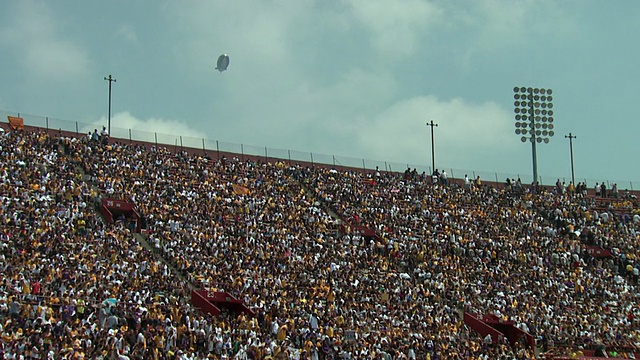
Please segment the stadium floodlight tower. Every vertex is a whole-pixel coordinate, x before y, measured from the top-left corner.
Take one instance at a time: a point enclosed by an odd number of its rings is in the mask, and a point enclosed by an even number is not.
[[[514,105],[516,134],[521,136],[521,141],[524,142],[530,141],[532,146],[533,180],[534,185],[538,181],[537,160],[536,143],[548,143],[550,137],[554,137],[553,112],[553,98],[551,89],[524,87],[514,87]]]

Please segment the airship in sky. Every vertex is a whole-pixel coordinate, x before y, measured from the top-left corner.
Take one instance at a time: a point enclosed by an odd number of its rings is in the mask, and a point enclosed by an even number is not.
[[[226,71],[229,64],[229,57],[227,54],[223,54],[219,56],[217,60],[217,65],[215,69],[219,71],[220,72]]]

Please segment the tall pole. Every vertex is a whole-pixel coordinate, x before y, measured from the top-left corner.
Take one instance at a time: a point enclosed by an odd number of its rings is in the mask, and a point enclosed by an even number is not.
[[[434,172],[435,170],[435,164],[434,147],[435,149],[434,142],[434,127],[435,127],[439,126],[432,120],[428,123],[425,125],[430,126],[431,130],[431,153],[432,163],[432,167],[431,171]]]
[[[535,185],[538,181],[537,155],[536,140],[535,121],[535,117],[534,115],[535,109],[533,101],[529,101],[530,107],[530,128],[534,131],[531,131],[532,156],[533,172],[533,182]]]
[[[108,94],[108,133],[110,137],[111,135],[111,131],[110,127],[111,123],[111,96],[112,82],[116,82],[116,79],[112,77],[111,73],[108,77],[104,77],[104,81],[109,81]]]
[[[565,135],[565,138],[568,138],[570,142],[570,150],[571,164],[571,168],[572,182],[574,185],[575,186],[574,164],[573,155],[572,140],[576,138],[577,137],[570,132],[569,135]]]

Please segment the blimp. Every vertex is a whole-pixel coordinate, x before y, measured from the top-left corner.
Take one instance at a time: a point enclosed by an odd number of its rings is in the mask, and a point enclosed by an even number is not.
[[[220,72],[227,70],[227,68],[229,64],[229,57],[227,54],[223,54],[219,56],[217,60],[217,65],[215,69],[219,71]]]

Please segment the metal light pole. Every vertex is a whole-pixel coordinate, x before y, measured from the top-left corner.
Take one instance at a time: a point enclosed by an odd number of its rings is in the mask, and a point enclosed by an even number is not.
[[[552,90],[550,89],[536,88],[514,87],[514,104],[516,135],[530,135],[521,137],[522,142],[530,141],[532,145],[533,179],[534,184],[538,182],[537,159],[537,154],[536,143],[548,143],[550,137],[554,136]]]
[[[111,123],[111,90],[112,82],[116,82],[116,78],[112,78],[112,75],[107,76],[109,77],[104,77],[104,80],[109,81],[108,96],[108,133],[110,137],[111,135],[111,131],[110,127]]]
[[[432,174],[435,170],[435,165],[434,146],[434,127],[436,127],[438,126],[432,119],[429,124],[428,122],[426,125],[431,127],[431,150],[432,166],[432,170],[431,168]]]
[[[568,138],[570,142],[570,149],[571,163],[571,167],[572,183],[575,185],[574,165],[573,154],[572,140],[576,138],[578,136],[573,135],[570,131],[569,135],[565,135],[565,138]]]

